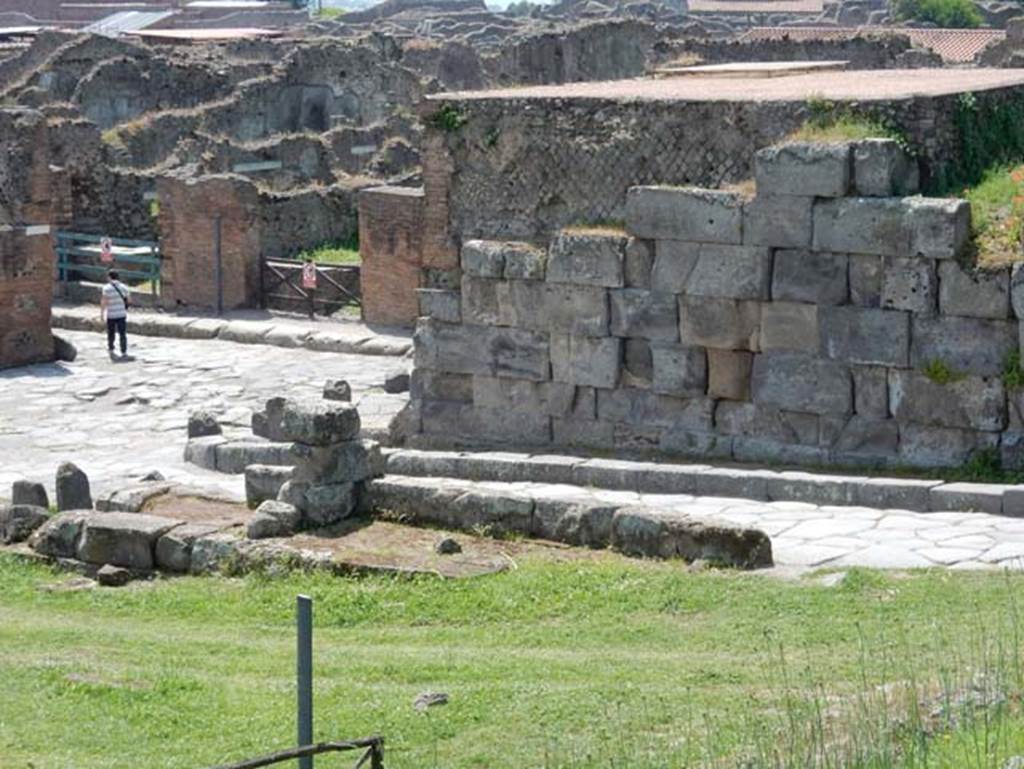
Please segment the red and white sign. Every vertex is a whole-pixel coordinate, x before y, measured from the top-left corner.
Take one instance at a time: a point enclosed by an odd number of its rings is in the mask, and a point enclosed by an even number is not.
[[[306,289],[315,289],[317,286],[317,271],[315,263],[305,263],[302,269],[302,287]]]
[[[112,242],[110,238],[103,238],[100,244],[101,253],[100,256],[101,262],[108,264],[113,262],[114,258],[112,250],[113,246]]]

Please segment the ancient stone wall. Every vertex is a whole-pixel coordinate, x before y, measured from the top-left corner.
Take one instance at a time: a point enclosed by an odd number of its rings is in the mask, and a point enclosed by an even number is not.
[[[1024,316],[1024,271],[973,272],[961,263],[970,232],[970,205],[959,199],[904,197],[917,186],[916,171],[892,141],[873,140],[840,145],[785,145],[760,151],[755,160],[756,196],[694,188],[643,186],[630,188],[624,210],[625,229],[565,228],[545,246],[487,239],[462,242],[460,291],[421,289],[422,315],[418,328],[413,389],[421,441],[435,444],[457,442],[640,451],[746,461],[931,466],[958,465],[979,450],[999,451],[1007,465],[1022,465],[1022,394],[1002,382],[1001,374],[1019,348],[1018,327]]]
[[[705,63],[783,61],[809,61],[832,60],[847,61],[850,69],[914,68],[944,66],[941,57],[932,52],[914,48],[906,35],[891,34],[836,40],[768,40],[744,41],[713,39],[709,40],[687,39],[677,46],[681,53],[694,55]]]
[[[46,119],[40,113],[26,110],[0,110],[0,142],[6,151],[0,156],[0,368],[53,359],[54,350],[50,324],[55,257],[51,237],[52,229],[65,223],[69,205],[69,196],[66,175],[51,166],[48,148]]]
[[[427,234],[428,247],[455,249],[458,239],[487,238],[546,241],[553,232],[566,225],[622,221],[628,187],[641,184],[668,184],[719,187],[751,178],[754,149],[774,143],[805,123],[812,113],[808,102],[708,102],[500,97],[463,99],[429,99],[423,109],[428,127],[424,142],[424,183],[436,189],[427,193],[431,205],[447,207],[447,231]],[[861,113],[900,129],[920,156],[922,188],[932,189],[950,161],[960,156],[957,116],[962,104],[959,94],[932,97],[842,103],[839,107],[851,113]],[[974,95],[977,104],[1022,99],[1024,88],[1010,87],[980,91]]]

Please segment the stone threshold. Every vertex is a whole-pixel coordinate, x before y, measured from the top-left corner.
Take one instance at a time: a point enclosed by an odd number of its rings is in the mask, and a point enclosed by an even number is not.
[[[356,332],[330,328],[328,323],[317,327],[285,319],[253,320],[207,317],[185,317],[162,313],[137,311],[130,314],[129,333],[145,336],[203,340],[215,339],[245,344],[257,344],[289,348],[302,348],[317,352],[402,357],[410,353],[412,346],[411,338],[373,333],[364,327]],[[56,329],[101,332],[105,331],[105,326],[100,319],[98,310],[95,306],[83,307],[53,307],[51,326]]]
[[[937,480],[859,476],[698,464],[676,464],[579,457],[567,455],[502,452],[436,451],[404,449],[384,449],[388,475],[453,478],[476,481],[560,484],[651,494],[685,494],[703,497],[725,497],[767,502],[802,502],[816,505],[851,506],[919,512],[975,512],[1016,517],[1024,516],[1024,486],[976,483],[947,483]]]

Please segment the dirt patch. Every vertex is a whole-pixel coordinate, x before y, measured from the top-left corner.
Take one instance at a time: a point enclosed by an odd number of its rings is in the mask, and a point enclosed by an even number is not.
[[[191,523],[207,523],[224,528],[246,524],[254,514],[243,504],[197,497],[167,494],[149,499],[140,512],[153,515],[177,519]]]

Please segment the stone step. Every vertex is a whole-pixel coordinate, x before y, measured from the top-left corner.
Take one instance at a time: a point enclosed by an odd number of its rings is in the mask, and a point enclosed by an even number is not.
[[[695,500],[682,500],[689,510],[643,503],[616,492],[594,493],[580,487],[521,484],[479,483],[462,479],[389,476],[365,482],[360,505],[363,513],[394,518],[417,525],[434,525],[490,536],[522,535],[593,548],[612,548],[631,556],[711,561],[715,564],[745,569],[773,567],[771,539],[761,530],[717,518]]]
[[[854,506],[922,512],[978,512],[1017,517],[1024,516],[1024,486],[976,483],[946,483],[940,480],[843,475],[737,466],[691,465],[579,457],[564,455],[499,452],[470,452],[393,449],[385,451],[388,474],[453,478],[477,481],[563,484],[653,494],[680,494],[737,498],[759,501],[803,502],[817,505]]]

